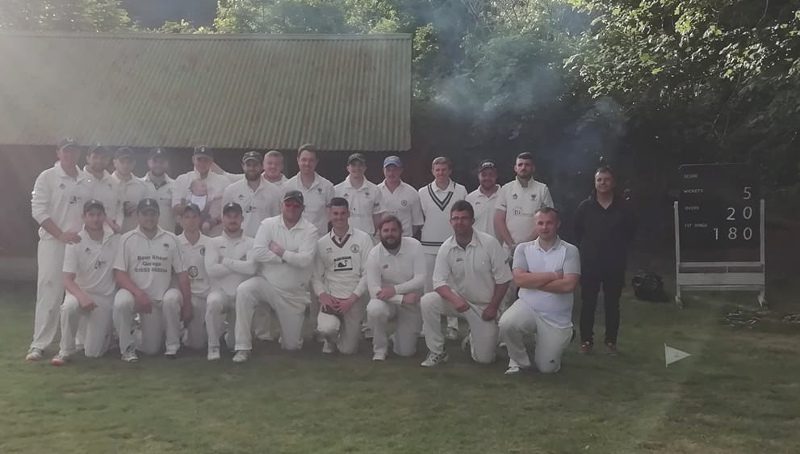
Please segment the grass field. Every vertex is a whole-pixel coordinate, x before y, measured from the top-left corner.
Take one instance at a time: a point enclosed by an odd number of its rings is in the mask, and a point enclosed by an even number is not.
[[[684,311],[671,306],[624,300],[620,357],[579,356],[573,343],[559,375],[504,377],[502,362],[486,368],[469,363],[456,345],[450,345],[451,363],[434,370],[422,370],[423,344],[417,358],[371,363],[366,343],[357,357],[323,357],[315,344],[296,354],[284,353],[267,344],[260,344],[252,361],[238,366],[228,360],[211,365],[199,354],[173,361],[148,357],[133,365],[123,364],[114,353],[95,361],[80,359],[61,369],[47,363],[27,364],[23,359],[32,326],[32,290],[1,290],[0,303],[0,453],[357,453],[763,453],[799,453],[800,445],[800,330],[790,326],[765,325],[750,329],[733,329],[721,322],[730,302],[717,295],[695,301]],[[665,369],[663,343],[693,353],[690,357]]]

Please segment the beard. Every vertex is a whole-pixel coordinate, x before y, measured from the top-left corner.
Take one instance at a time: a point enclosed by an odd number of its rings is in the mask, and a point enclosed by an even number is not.
[[[401,240],[400,238],[381,238],[381,242],[384,247],[388,250],[391,250],[396,249],[399,247]]]
[[[260,179],[261,177],[261,173],[252,174],[246,173],[245,172],[245,177],[247,181],[256,181]]]

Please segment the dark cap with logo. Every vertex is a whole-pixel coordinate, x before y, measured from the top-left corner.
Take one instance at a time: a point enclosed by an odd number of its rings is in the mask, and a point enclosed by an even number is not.
[[[116,150],[115,155],[115,159],[123,159],[127,158],[129,159],[133,159],[133,152],[130,148],[126,147],[121,147]]]
[[[58,150],[63,150],[69,148],[79,149],[79,144],[73,139],[68,137],[59,141],[57,145]]]
[[[398,167],[403,167],[401,159],[397,156],[390,156],[386,158],[385,157],[383,164],[384,168],[392,165]]]
[[[86,213],[91,210],[94,209],[98,209],[104,212],[105,212],[105,209],[103,203],[96,199],[90,199],[84,204],[83,208],[83,212]]]
[[[294,200],[298,201],[300,204],[304,204],[304,196],[303,196],[302,192],[301,192],[297,190],[289,190],[291,191],[287,191],[283,197],[283,201]]]
[[[242,163],[245,163],[250,160],[255,160],[259,162],[263,161],[262,160],[262,157],[260,153],[256,151],[248,151],[243,155],[242,159]]]
[[[203,212],[202,211],[199,207],[199,206],[193,203],[188,203],[185,207],[183,211],[184,214],[188,212],[194,212],[198,215],[199,215]]]
[[[111,154],[111,149],[109,149],[109,148],[99,144],[96,144],[89,149],[89,154]]]
[[[155,199],[151,198],[143,198],[138,204],[137,208],[137,212],[142,213],[149,211],[153,211],[160,214],[160,209],[158,203]]]
[[[158,147],[151,150],[149,154],[148,159],[155,159],[159,158],[163,159],[167,159],[166,151],[162,148]]]
[[[235,202],[229,202],[223,206],[223,210],[222,211],[223,215],[227,214],[230,212],[235,212],[239,214],[243,214],[242,206]]]
[[[352,153],[348,158],[346,163],[350,164],[357,161],[363,163],[361,164],[366,164],[366,160],[365,156],[361,153]]]
[[[478,169],[478,172],[480,172],[487,169],[496,169],[496,165],[494,161],[490,159],[486,159],[480,162]]]
[[[203,156],[214,159],[213,158],[213,153],[211,149],[206,146],[203,145],[201,146],[194,147],[193,156]]]

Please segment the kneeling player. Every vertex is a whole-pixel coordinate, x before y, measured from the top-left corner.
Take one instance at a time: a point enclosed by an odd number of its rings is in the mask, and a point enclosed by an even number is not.
[[[196,205],[188,204],[179,218],[183,231],[178,237],[178,241],[181,248],[181,252],[190,282],[192,313],[196,315],[189,320],[183,322],[187,332],[184,345],[195,350],[203,349],[207,343],[207,337],[205,324],[206,300],[211,289],[204,258],[211,238],[201,233],[202,216],[200,208]]]

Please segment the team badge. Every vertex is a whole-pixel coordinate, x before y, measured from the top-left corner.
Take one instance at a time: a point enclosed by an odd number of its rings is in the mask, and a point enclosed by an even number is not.
[[[332,253],[332,249],[331,247],[327,247],[325,251],[327,253]]]
[[[199,275],[199,272],[198,267],[194,266],[190,266],[188,270],[188,274],[190,278],[194,279],[195,278]]]
[[[349,194],[348,193],[344,193],[342,197],[344,198],[348,198],[349,196]]]
[[[369,191],[365,191],[365,195],[366,197],[370,197]]]
[[[102,268],[106,263],[106,262],[102,260],[99,260],[95,262],[94,269],[97,270]]]
[[[355,244],[352,244],[350,250],[354,253],[359,253],[360,249],[359,245]]]
[[[348,256],[343,257],[334,258],[334,272],[349,271],[353,270],[352,258]]]
[[[406,207],[408,205],[408,201],[406,200],[402,200],[401,202],[401,206]]]
[[[64,183],[60,183],[59,186],[59,188],[63,190],[63,189],[67,188],[66,187]]]
[[[536,194],[531,194],[531,201],[535,201],[536,199]]]
[[[239,194],[238,199],[240,200],[244,200],[245,196],[243,194]]]
[[[163,247],[166,249],[170,248],[169,247],[169,244],[167,243],[163,243]]]
[[[206,250],[205,246],[202,246],[200,249],[200,254],[201,256],[205,256]]]
[[[84,251],[86,254],[90,254],[91,253],[91,249],[88,247],[87,248],[86,247]]]
[[[388,264],[384,264],[383,267],[383,269],[388,269],[389,267],[389,265]]]
[[[517,194],[513,194],[512,197],[515,201],[516,200],[518,199],[518,195]]]
[[[322,192],[322,188],[320,187],[318,187],[317,190],[320,195]]]

